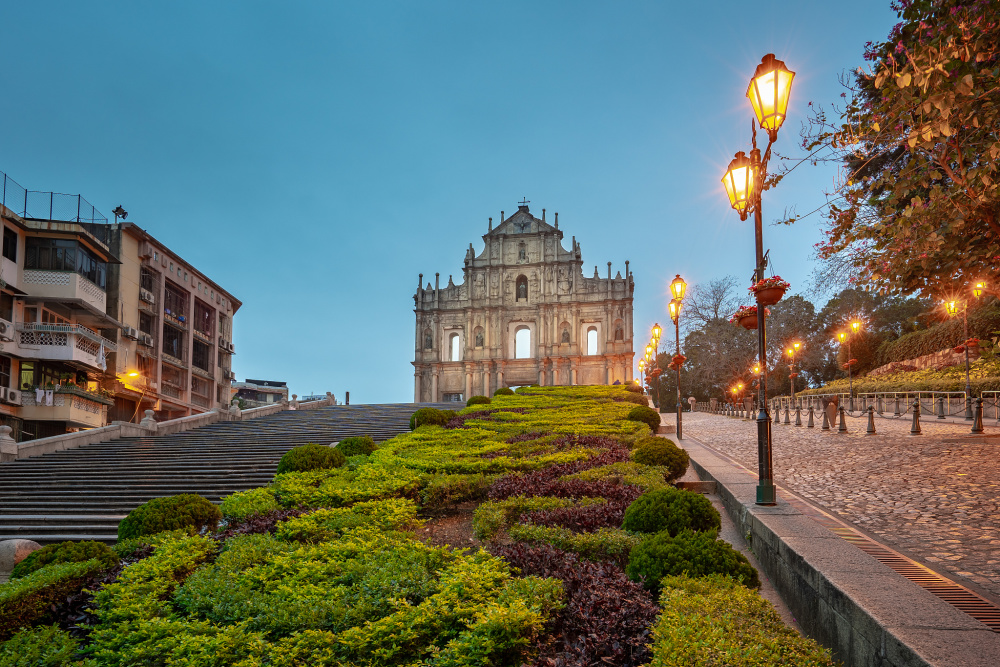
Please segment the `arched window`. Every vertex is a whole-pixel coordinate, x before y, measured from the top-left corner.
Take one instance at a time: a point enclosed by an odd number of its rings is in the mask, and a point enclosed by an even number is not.
[[[450,361],[460,361],[461,359],[460,336],[456,333],[452,333],[449,337]]]
[[[598,355],[598,332],[596,327],[590,327],[587,331],[587,355]]]
[[[526,276],[520,274],[516,281],[516,300],[527,300],[528,296],[528,284]]]
[[[515,331],[514,350],[514,359],[526,359],[531,358],[531,330],[527,327],[521,327]]]

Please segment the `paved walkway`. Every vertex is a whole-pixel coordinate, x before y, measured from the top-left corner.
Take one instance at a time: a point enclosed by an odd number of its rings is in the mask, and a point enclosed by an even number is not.
[[[911,420],[876,418],[877,435],[865,435],[866,420],[848,419],[848,434],[772,423],[775,481],[860,527],[882,542],[937,570],[974,582],[972,586],[1000,603],[1000,430],[992,419],[987,422],[986,438],[973,436],[967,423],[946,424],[923,418],[921,436],[908,436]],[[756,423],[707,413],[684,413],[683,432],[757,472]]]

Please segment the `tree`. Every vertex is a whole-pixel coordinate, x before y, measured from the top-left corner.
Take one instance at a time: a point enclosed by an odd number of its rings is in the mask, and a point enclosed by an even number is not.
[[[814,152],[811,161],[834,160],[845,166],[841,185],[827,212],[826,240],[818,246],[818,256],[835,269],[849,264],[871,287],[887,292],[940,296],[981,278],[986,271],[997,277],[1000,255],[1000,136],[1000,3],[977,0],[899,0],[892,5],[902,19],[883,42],[867,43],[864,58],[872,64],[869,71],[860,68],[846,81],[845,104],[835,121],[817,108],[804,131],[804,147]]]
[[[707,285],[697,284],[692,287],[684,305],[682,322],[686,323],[690,329],[695,325],[704,325],[716,320],[727,319],[740,306],[742,294],[738,287],[738,279],[731,275],[720,279],[713,279]]]

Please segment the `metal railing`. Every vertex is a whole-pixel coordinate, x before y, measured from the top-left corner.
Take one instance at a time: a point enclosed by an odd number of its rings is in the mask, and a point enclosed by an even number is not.
[[[80,195],[72,195],[47,191],[33,191],[25,189],[5,173],[1,172],[2,176],[2,192],[0,192],[0,202],[8,209],[23,218],[106,225],[109,220]],[[89,233],[106,235],[107,231],[103,228],[87,229]]]

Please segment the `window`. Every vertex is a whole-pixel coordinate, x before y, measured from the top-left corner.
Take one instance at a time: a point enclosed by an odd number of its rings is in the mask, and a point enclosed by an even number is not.
[[[0,356],[0,387],[11,388],[11,358],[4,356]]]
[[[529,327],[521,327],[515,331],[514,352],[514,359],[526,359],[531,358],[531,333]]]
[[[73,240],[51,238],[29,237],[26,242],[26,253],[25,269],[64,271],[73,271],[86,278],[103,290],[106,290],[106,275],[107,263],[94,255],[90,250]]]
[[[137,355],[137,369],[140,374],[148,379],[155,380],[155,359],[142,355]]]
[[[230,320],[227,316],[220,313],[218,318],[219,324],[218,332],[221,337],[227,340],[232,341]]]
[[[187,315],[188,307],[188,295],[183,289],[175,286],[167,280],[165,285],[164,300],[164,313],[178,319]]]
[[[69,319],[61,316],[43,307],[42,312],[42,324],[52,324],[56,325],[61,324],[70,324]]]
[[[587,331],[587,355],[598,355],[598,333],[596,327],[590,327]]]
[[[3,249],[2,251],[3,257],[13,262],[17,262],[17,252],[18,238],[16,232],[4,226],[3,239]]]
[[[456,333],[452,333],[449,337],[450,361],[461,361],[460,335]]]
[[[195,329],[207,336],[211,337],[213,333],[214,315],[214,310],[202,301],[195,299],[193,324]]]
[[[184,360],[186,347],[185,342],[184,332],[166,323],[163,332],[163,340],[162,349],[163,353],[171,356],[179,360]]]
[[[4,319],[8,321],[13,321],[13,313],[14,297],[10,294],[4,292],[0,294],[0,318]]]
[[[147,313],[139,311],[139,330],[144,333],[151,335],[155,335],[155,318]]]
[[[142,267],[140,273],[140,287],[155,294],[155,280],[154,273],[145,267]]]
[[[24,323],[36,323],[38,319],[38,308],[25,306],[24,311]]]
[[[201,369],[210,372],[212,368],[212,347],[209,345],[197,340],[193,341],[192,356],[192,364]]]

